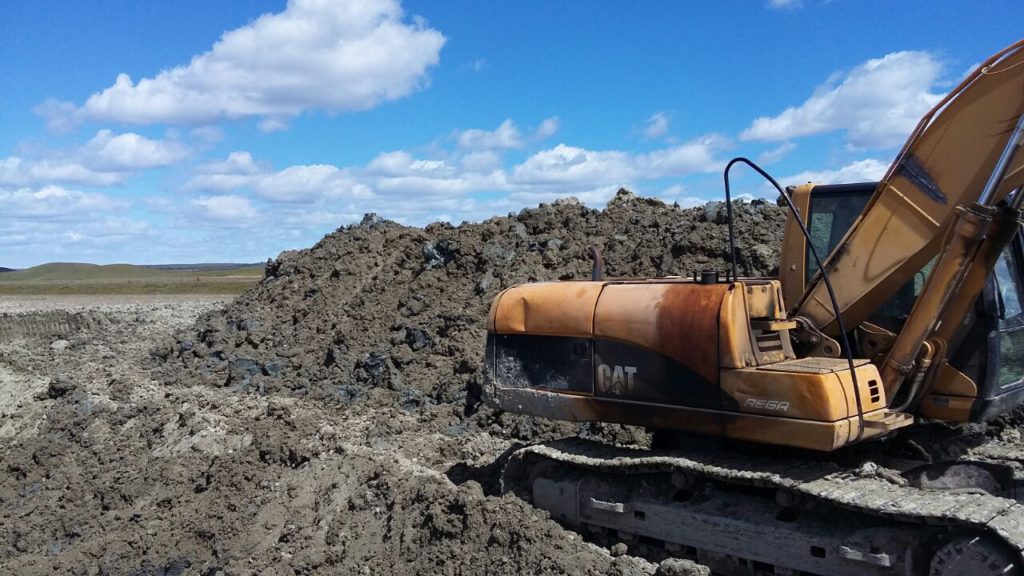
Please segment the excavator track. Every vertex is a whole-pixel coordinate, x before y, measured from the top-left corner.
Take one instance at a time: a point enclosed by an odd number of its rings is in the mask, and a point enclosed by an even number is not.
[[[898,474],[872,464],[850,469],[828,461],[798,460],[701,447],[654,451],[615,447],[582,439],[572,438],[522,448],[512,456],[502,476],[503,490],[521,493],[562,522],[602,536],[661,550],[662,555],[694,556],[721,574],[953,575],[1024,574],[1024,506],[1014,499],[973,492],[912,487]],[[1016,463],[1021,454],[988,454],[990,461]]]

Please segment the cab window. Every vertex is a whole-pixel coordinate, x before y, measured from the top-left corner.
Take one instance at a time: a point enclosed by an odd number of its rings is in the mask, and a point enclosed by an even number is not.
[[[997,386],[1004,387],[1013,385],[1024,377],[1024,312],[1021,305],[1021,279],[1020,270],[1013,253],[1014,244],[1012,242],[998,259],[994,269],[1000,310],[1000,325],[999,346],[1000,350],[997,375]]]

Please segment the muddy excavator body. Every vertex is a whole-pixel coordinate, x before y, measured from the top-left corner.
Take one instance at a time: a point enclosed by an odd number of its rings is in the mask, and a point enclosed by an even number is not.
[[[1024,574],[1024,463],[1024,454],[985,456],[986,462],[893,463],[896,479],[843,469],[818,454],[896,434],[926,421],[983,422],[1024,402],[1024,311],[1022,305],[1024,246],[1020,232],[1024,170],[1024,40],[991,57],[922,119],[881,182],[790,188],[779,197],[791,207],[777,278],[737,278],[734,254],[732,273],[646,279],[603,279],[596,269],[591,281],[545,282],[510,287],[494,299],[488,318],[484,394],[491,405],[511,412],[568,421],[619,423],[739,441],[749,447],[771,445],[810,451],[792,460],[682,444],[667,452],[632,452],[593,443],[569,441],[525,448],[512,457],[505,478],[508,490],[520,492],[564,522],[625,541],[654,543],[663,554],[695,555],[723,574]],[[844,527],[828,526],[830,517],[844,519]]]
[[[557,419],[617,422],[827,451],[888,434],[923,417],[962,422],[983,419],[1019,404],[1024,390],[1013,345],[1024,346],[1015,332],[1016,300],[1005,297],[1018,281],[1020,205],[1024,197],[1024,154],[1017,154],[1024,136],[1024,42],[996,54],[926,115],[880,183],[842,186],[800,186],[782,194],[791,207],[777,279],[736,278],[736,274],[703,274],[694,278],[599,280],[526,284],[507,289],[495,298],[488,319],[486,396],[499,408]],[[993,306],[1006,327],[992,329]],[[998,391],[990,377],[1001,369]],[[999,302],[992,303],[994,282],[998,284]],[[994,340],[980,346],[978,336]],[[995,271],[1005,278],[989,280]]]

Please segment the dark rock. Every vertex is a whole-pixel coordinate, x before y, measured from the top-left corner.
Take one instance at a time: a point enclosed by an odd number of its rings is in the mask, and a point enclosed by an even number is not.
[[[275,360],[270,360],[265,364],[263,368],[264,372],[267,376],[275,378],[280,376],[284,368],[282,362]]]
[[[412,350],[417,351],[424,348],[430,344],[430,340],[423,330],[416,328],[407,328],[405,334],[405,342],[409,345]]]
[[[364,228],[375,229],[381,224],[385,222],[385,220],[375,213],[366,213],[363,217],[359,224],[359,227]]]
[[[409,411],[425,406],[434,405],[433,399],[432,399],[421,391],[414,388],[407,388],[402,390],[399,394],[398,402],[400,407]]]
[[[444,239],[437,242],[425,242],[422,246],[422,252],[425,264],[427,269],[446,266],[454,257],[450,240]]]
[[[346,404],[355,402],[365,397],[366,393],[363,388],[349,384],[345,384],[337,387],[336,396],[341,402]]]
[[[704,206],[704,221],[711,223],[718,223],[720,213],[724,215],[724,202],[718,201],[709,201]]]
[[[239,320],[236,324],[237,330],[242,331],[246,331],[251,332],[257,330],[259,326],[259,322],[253,319],[249,318],[247,319]]]
[[[264,372],[258,362],[249,358],[238,358],[229,362],[228,367],[228,383],[234,389],[243,392],[247,392],[251,387],[253,377]]]
[[[359,367],[363,369],[371,379],[379,379],[384,375],[387,369],[388,356],[375,352],[371,352],[359,363]]]
[[[77,388],[76,384],[70,380],[67,376],[60,375],[49,382],[47,392],[47,397],[54,399],[60,398],[73,391]]]
[[[368,383],[375,387],[397,390],[401,387],[402,379],[400,373],[391,361],[388,355],[377,352],[371,352],[356,364],[356,381]]]
[[[336,365],[340,365],[348,351],[347,347],[343,344],[329,347],[325,357],[323,364],[326,367],[330,367]]]

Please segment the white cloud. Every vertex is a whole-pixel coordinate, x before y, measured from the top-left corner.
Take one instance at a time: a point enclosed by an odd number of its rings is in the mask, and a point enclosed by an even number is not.
[[[115,135],[109,130],[104,129],[99,131],[83,148],[83,155],[91,165],[103,170],[116,171],[131,171],[171,165],[185,159],[191,154],[191,150],[183,144],[173,141],[152,140],[131,132]]]
[[[458,134],[458,142],[460,147],[473,150],[514,149],[523,147],[523,139],[518,129],[510,119],[506,119],[498,128],[493,131],[474,129],[465,130]]]
[[[660,138],[664,136],[668,133],[670,122],[670,116],[664,112],[657,112],[648,119],[644,128],[643,133],[644,138],[650,140]]]
[[[632,154],[620,151],[594,151],[561,144],[553,148],[536,153],[513,169],[513,182],[522,184],[539,185],[569,184],[579,186],[587,186],[610,183],[624,185],[635,180],[649,180],[717,169],[717,163],[713,153],[725,143],[719,136],[708,136],[686,143],[642,154]]]
[[[888,169],[890,164],[876,159],[866,159],[857,161],[837,169],[816,171],[806,171],[787,177],[777,179],[783,186],[796,185],[812,182],[819,184],[851,183],[880,180]]]
[[[456,136],[470,134],[464,139],[449,140],[450,150],[432,147],[426,156],[402,150],[381,153],[362,166],[295,165],[276,170],[243,151],[232,152],[225,160],[200,165],[182,190],[204,194],[201,198],[234,196],[274,207],[260,213],[264,216],[273,213],[275,220],[313,226],[322,221],[339,222],[351,221],[366,212],[380,212],[400,221],[421,224],[431,217],[479,218],[570,195],[596,206],[609,200],[620,186],[633,187],[635,183],[719,169],[720,162],[714,154],[728,143],[721,136],[713,135],[639,155],[617,150],[588,150],[563,144],[534,153],[518,164],[506,158],[514,124],[507,120],[495,131],[457,132]],[[527,137],[515,129],[515,136],[524,146],[538,135],[555,131],[557,120],[544,121]],[[153,206],[156,210],[173,211],[174,207]]]
[[[534,132],[532,139],[536,141],[540,141],[548,138],[554,135],[560,128],[560,120],[556,117],[551,117],[544,120],[537,128]]]
[[[58,217],[21,217],[0,212],[0,261],[0,265],[26,267],[50,261],[89,261],[96,262],[133,261],[140,262],[137,251],[160,245],[153,238],[158,234],[145,222],[95,211],[65,213]]]
[[[582,183],[587,185],[595,183],[629,179],[636,171],[627,153],[616,151],[592,151],[564,144],[560,144],[553,148],[536,153],[514,168],[514,179],[517,183],[530,184],[549,184]]]
[[[134,133],[127,133],[116,135],[109,130],[100,130],[88,143],[76,149],[61,153],[52,151],[42,158],[26,158],[11,156],[0,160],[0,185],[15,186],[29,186],[47,184],[67,184],[93,186],[109,186],[122,184],[132,173],[141,170],[171,165],[188,157],[192,150],[183,144],[169,140],[155,140],[146,138]]]
[[[54,159],[30,160],[13,156],[0,160],[0,185],[17,186],[28,186],[43,183],[56,183],[98,186],[108,186],[120,184],[127,178],[125,174],[114,172],[106,172],[94,170],[74,160],[60,160]]]
[[[768,4],[770,8],[779,9],[796,9],[802,7],[803,3],[802,0],[769,0]]]
[[[0,213],[0,224],[14,219],[31,220],[56,221],[64,222],[71,221],[90,215],[100,214],[126,207],[126,203],[98,193],[89,193],[53,185],[37,188],[0,189],[0,206],[4,206]]]
[[[223,221],[241,221],[252,220],[259,216],[259,212],[254,208],[247,198],[236,195],[219,195],[217,196],[202,196],[192,200],[192,205],[200,210],[200,214],[205,218]]]
[[[278,172],[262,175],[253,182],[253,189],[261,197],[271,201],[308,203],[320,199],[354,197],[363,197],[369,195],[368,191],[350,176],[347,171],[330,165],[300,165],[287,168]]]
[[[438,63],[445,36],[416,20],[409,24],[397,0],[290,0],[284,12],[264,15],[248,25],[224,33],[208,52],[196,56],[187,64],[135,82],[127,74],[119,74],[112,86],[89,97],[82,106],[50,101],[37,107],[37,112],[50,120],[52,128],[59,129],[82,120],[112,121],[132,123],[208,124],[227,119],[258,117],[264,130],[280,129],[289,118],[311,109],[341,112],[369,109],[385,101],[403,98],[427,84],[427,71]]]
[[[224,133],[222,129],[216,126],[200,126],[189,131],[190,136],[198,142],[201,147],[207,148],[221,141],[224,137]]]
[[[764,141],[783,140],[844,129],[848,140],[853,147],[884,148],[898,146],[905,139],[924,113],[940,100],[941,95],[932,91],[942,71],[942,64],[926,52],[903,51],[891,53],[881,58],[869,60],[844,75],[838,74],[817,89],[813,95],[801,105],[788,108],[777,116],[757,118],[739,137],[743,140],[759,140]]]
[[[510,119],[506,119],[493,131],[478,129],[469,129],[455,132],[455,137],[460,148],[465,150],[484,151],[499,151],[523,148],[528,142],[536,142],[544,140],[555,134],[561,125],[557,117],[550,117],[541,122],[531,134],[524,136],[514,122]]]
[[[777,162],[786,156],[797,147],[795,143],[788,141],[786,141],[773,148],[770,149],[763,152],[758,156],[757,163],[761,165],[767,165]]]

